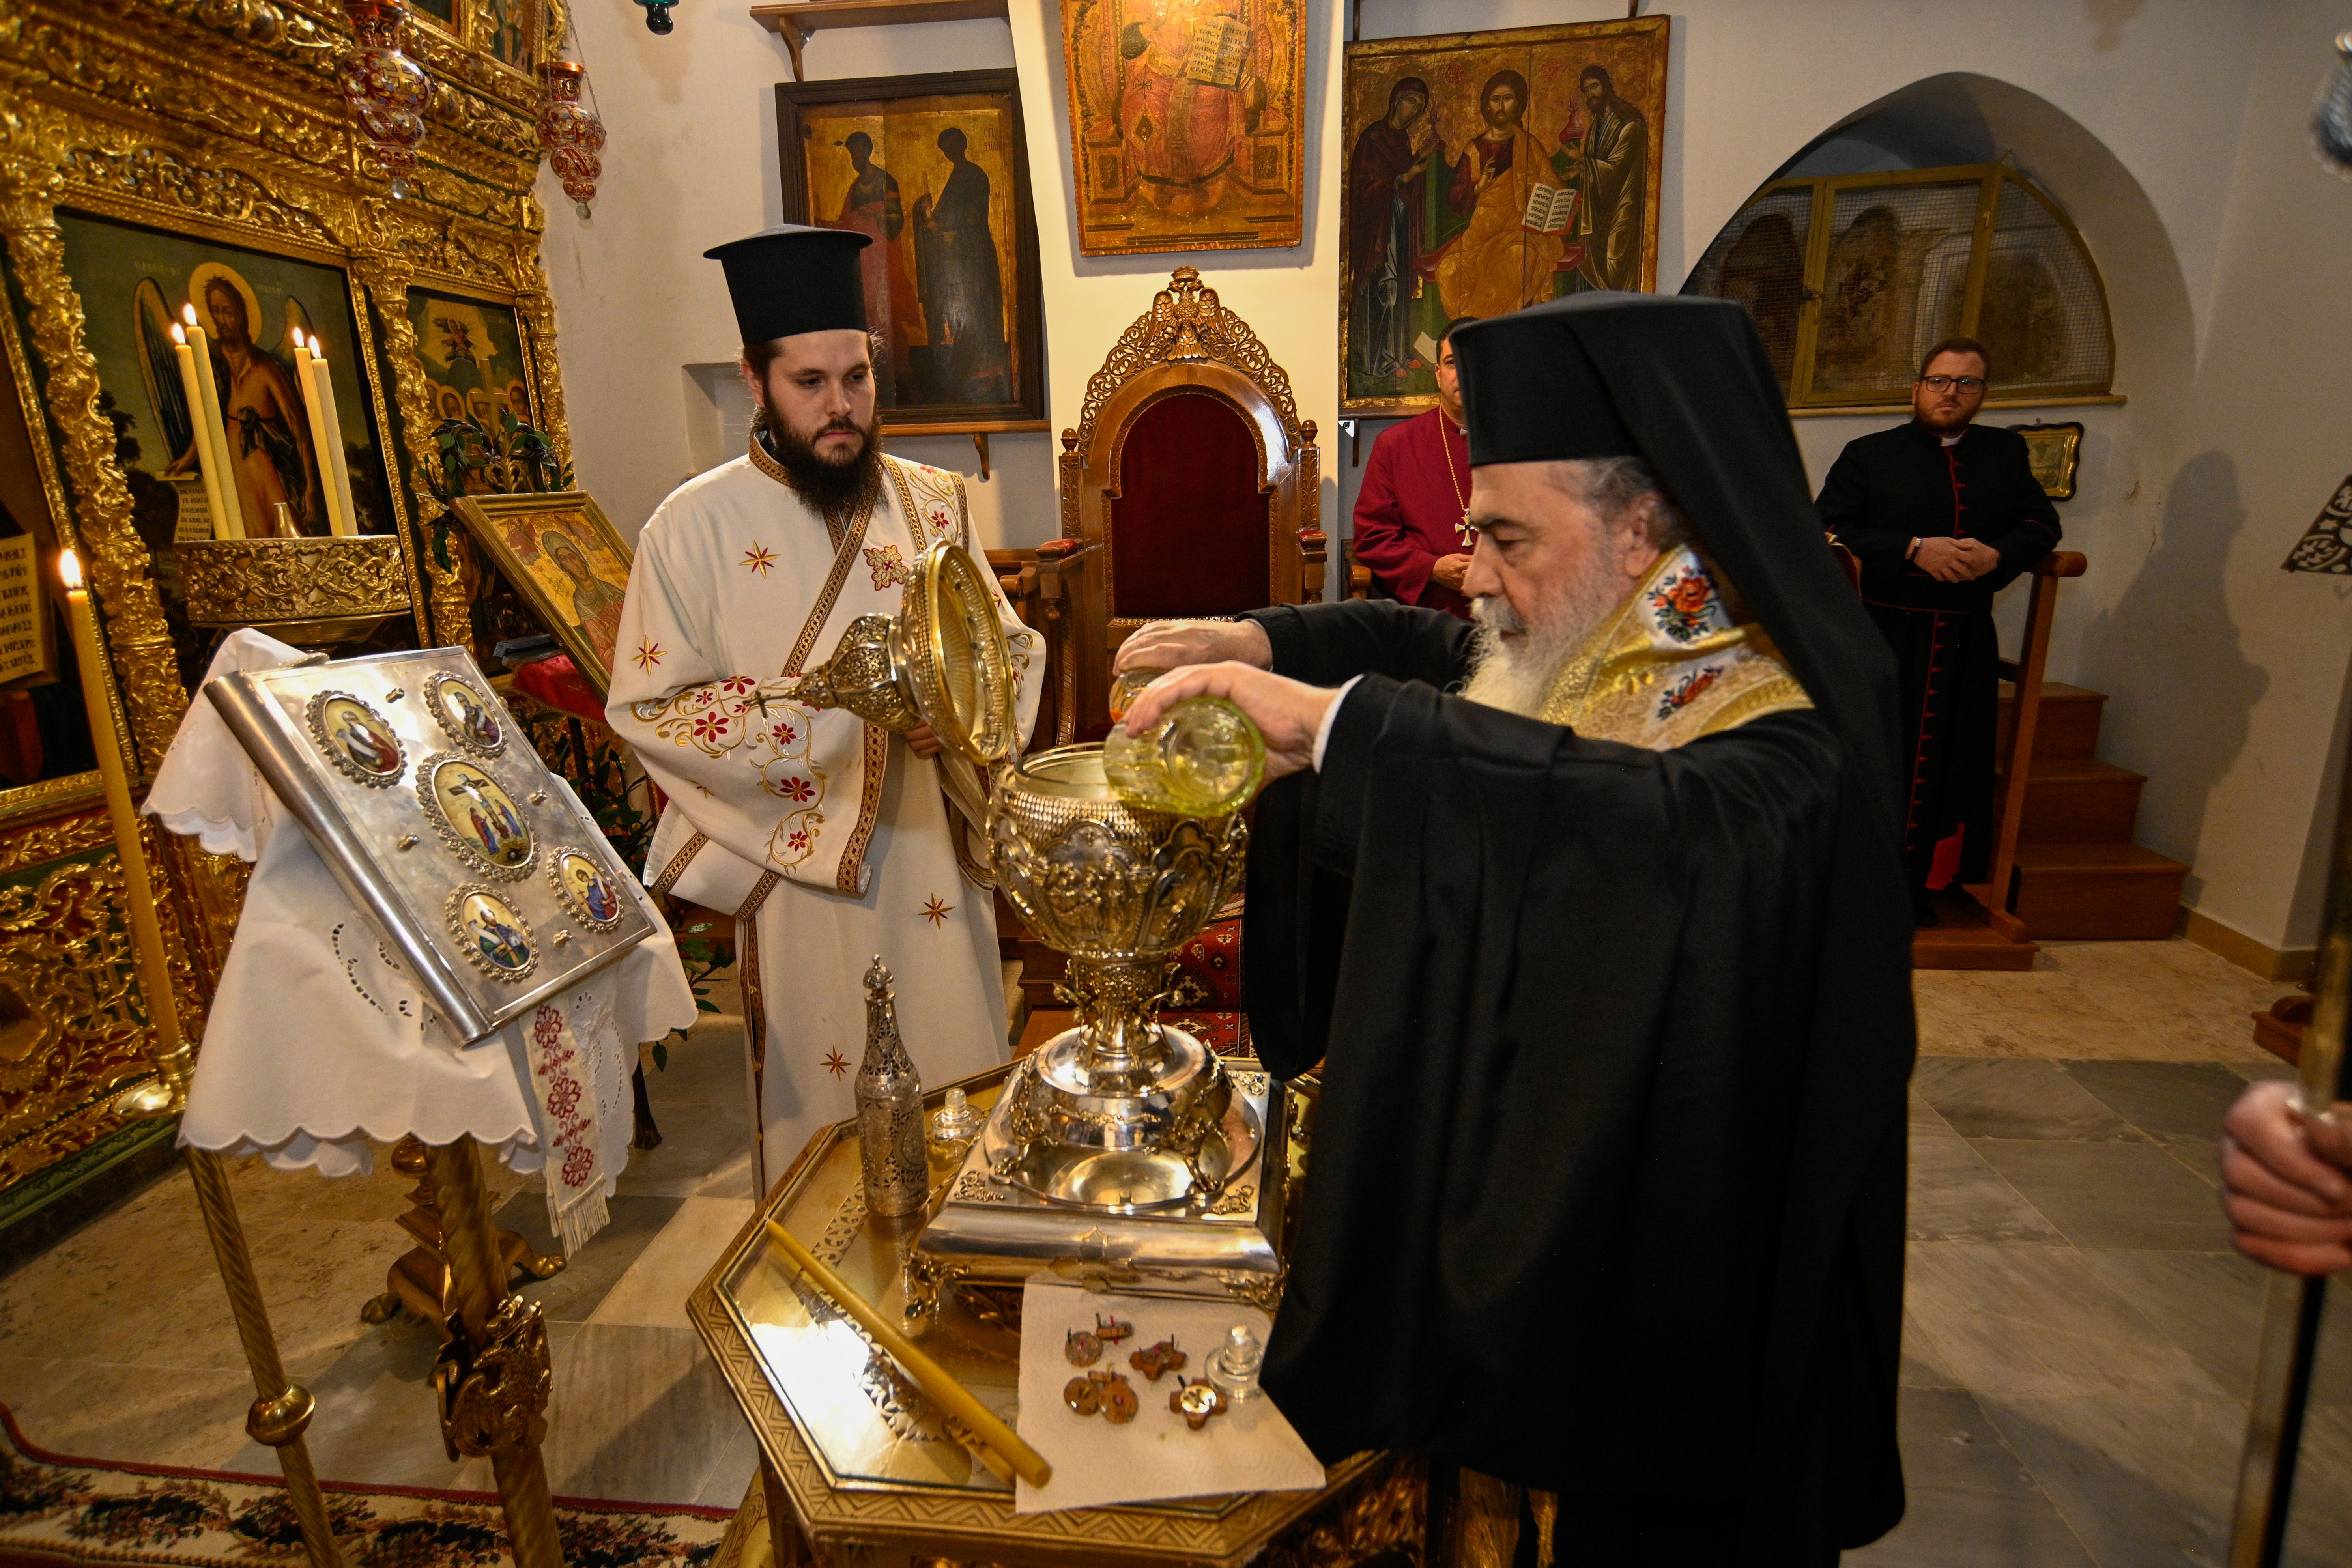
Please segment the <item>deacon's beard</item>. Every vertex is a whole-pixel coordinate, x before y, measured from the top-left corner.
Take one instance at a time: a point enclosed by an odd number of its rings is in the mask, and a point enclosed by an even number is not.
[[[768,449],[784,471],[791,488],[813,509],[826,516],[840,516],[866,496],[878,481],[882,467],[878,409],[867,425],[861,426],[847,419],[835,419],[805,439],[766,407],[754,411],[754,429],[761,434]],[[840,460],[830,459],[815,450],[814,440],[835,431],[853,432],[862,438],[855,455]]]
[[[1531,623],[1520,616],[1503,595],[1480,595],[1472,602],[1474,627],[1470,674],[1462,694],[1470,700],[1525,717],[1539,718],[1545,700],[1560,671],[1587,639],[1621,609],[1635,587],[1596,549],[1582,570]]]

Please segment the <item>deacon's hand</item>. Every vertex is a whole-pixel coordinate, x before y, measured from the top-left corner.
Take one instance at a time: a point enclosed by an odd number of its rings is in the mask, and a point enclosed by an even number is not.
[[[905,737],[911,752],[918,757],[928,758],[939,755],[944,749],[944,744],[927,725],[919,723],[905,732]]]
[[[2241,1252],[2274,1268],[2308,1277],[2336,1272],[2352,1266],[2352,1138],[2345,1125],[2305,1119],[2294,1107],[2293,1085],[2281,1079],[2252,1084],[2225,1117],[2221,1167],[2224,1184],[2223,1207],[2233,1226],[2232,1243]]]
[[[1157,721],[1170,706],[1190,697],[1206,695],[1224,698],[1239,706],[1259,728],[1267,750],[1265,778],[1269,781],[1312,766],[1315,741],[1325,714],[1339,695],[1334,689],[1309,686],[1235,661],[1177,668],[1149,684],[1129,709],[1123,722],[1129,734],[1139,734]]]
[[[1270,668],[1273,654],[1267,634],[1255,623],[1206,620],[1154,621],[1139,628],[1122,643],[1115,659],[1114,674],[1122,674],[1131,668],[1175,669],[1181,667],[1234,661],[1263,669]]]
[[[1457,593],[1461,593],[1473,558],[1469,553],[1454,553],[1437,558],[1431,566],[1430,575],[1432,579],[1445,587]]]

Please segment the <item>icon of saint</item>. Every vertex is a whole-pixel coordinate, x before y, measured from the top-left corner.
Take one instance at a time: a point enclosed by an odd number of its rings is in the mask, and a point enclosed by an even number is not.
[[[352,760],[369,772],[381,773],[392,771],[399,762],[398,746],[370,725],[355,710],[345,709],[341,725],[335,732]]]
[[[573,618],[609,669],[617,640],[625,591],[601,580],[579,542],[562,529],[551,529],[540,538],[541,548],[553,560],[572,584]]]

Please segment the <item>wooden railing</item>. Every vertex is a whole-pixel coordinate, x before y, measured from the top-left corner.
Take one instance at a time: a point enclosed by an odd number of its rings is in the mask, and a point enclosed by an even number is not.
[[[2016,852],[2030,780],[2051,634],[2061,579],[2083,576],[2087,558],[2080,552],[2061,551],[2051,553],[2033,568],[2025,631],[2019,658],[1999,660],[2000,674],[2014,685],[2013,722],[2008,753],[2002,766],[2003,784],[1996,809],[1997,825],[1984,903],[1992,929],[2011,941],[2024,940],[2025,929],[2013,911],[2018,899]]]

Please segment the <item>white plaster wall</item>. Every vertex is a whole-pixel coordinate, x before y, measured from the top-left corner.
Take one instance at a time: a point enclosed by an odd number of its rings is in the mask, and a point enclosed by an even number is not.
[[[2336,409],[2352,331],[2340,258],[2352,252],[2352,195],[2304,153],[2302,121],[2341,16],[2315,0],[1689,0],[1674,8],[1658,283],[1667,290],[1755,185],[1822,132],[1923,77],[1967,72],[1990,132],[2067,205],[2099,258],[2116,310],[2122,406],[2086,410],[2080,496],[2063,508],[2069,544],[2091,554],[2092,574],[2066,587],[2053,672],[2112,693],[2106,755],[2151,774],[2140,838],[2195,865],[2189,897],[2204,911],[2273,946],[2308,943],[2315,923],[2315,820],[2345,699],[2352,586],[2275,570],[2293,540],[2352,462]],[[686,0],[669,38],[648,36],[629,0],[582,0],[579,36],[611,135],[596,218],[582,225],[550,176],[541,181],[568,402],[583,479],[629,528],[715,448],[712,404],[684,367],[727,361],[737,343],[709,246],[779,220],[772,85],[790,77],[784,48],[733,0]],[[813,79],[1011,65],[1020,69],[1045,289],[1049,412],[1056,429],[1075,422],[1087,377],[1173,265],[1191,262],[1255,326],[1323,434],[1325,526],[1340,534],[1358,479],[1336,422],[1341,0],[1310,0],[1307,241],[1291,249],[1090,260],[1076,253],[1057,9],[1051,0],[1011,0],[1011,21],[824,32],[807,49]],[[965,472],[989,542],[1031,544],[1058,533],[1051,435],[992,437],[994,479],[982,487],[969,441],[931,437],[897,449]],[[1609,0],[1362,0],[1367,37],[1622,16]],[[1797,435],[1817,481],[1844,440],[1881,422],[1805,418]]]

